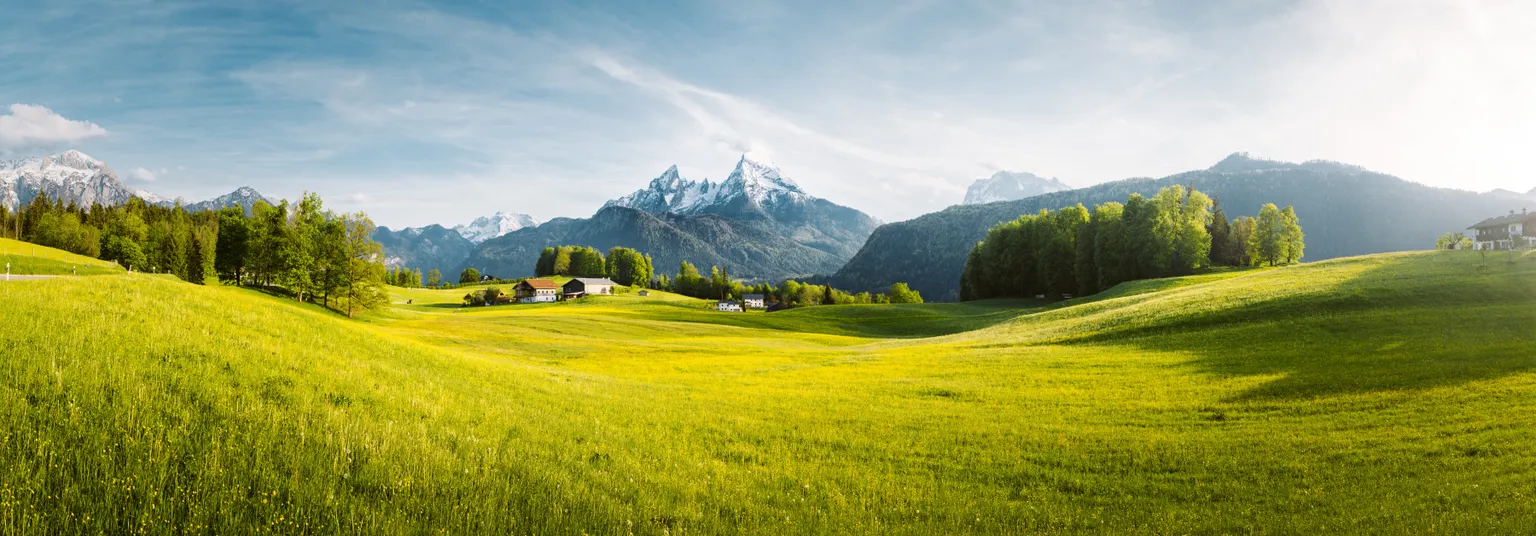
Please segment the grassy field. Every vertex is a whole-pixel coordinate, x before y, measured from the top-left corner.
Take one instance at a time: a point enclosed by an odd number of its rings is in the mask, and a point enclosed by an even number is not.
[[[124,269],[115,263],[10,239],[0,238],[0,270],[4,270],[4,265],[10,264],[10,274],[21,275],[106,275],[123,273]]]
[[[0,284],[0,466],[0,533],[450,533],[538,534],[785,533],[1531,533],[1536,523],[1536,254],[1514,263],[1460,251],[1386,255],[1140,283],[1064,303],[1005,302],[811,308],[771,314],[710,312],[708,302],[671,295],[602,297],[569,304],[459,308],[464,291],[398,290],[395,306],[355,321],[246,290],[196,286],[141,274]]]

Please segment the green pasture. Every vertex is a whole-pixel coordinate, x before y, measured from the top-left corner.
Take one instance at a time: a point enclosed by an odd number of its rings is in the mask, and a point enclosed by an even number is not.
[[[777,313],[716,313],[709,302],[666,293],[597,297],[561,304],[458,308],[465,290],[393,289],[395,305],[357,321],[253,291],[140,275],[14,282],[0,286],[0,466],[0,533],[714,534],[1201,533],[1531,533],[1536,526],[1536,254],[1514,261],[1464,251],[1382,255],[1127,284],[1100,295],[1055,303],[1024,301],[809,308]]]
[[[75,254],[60,250],[0,237],[0,274],[3,274],[5,265],[10,264],[10,273],[16,275],[103,275],[124,273],[124,269],[115,263]]]

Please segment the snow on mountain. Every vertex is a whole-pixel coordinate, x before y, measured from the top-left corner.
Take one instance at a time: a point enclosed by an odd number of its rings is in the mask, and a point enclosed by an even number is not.
[[[1018,172],[1000,171],[988,178],[978,180],[968,188],[963,204],[970,205],[1016,200],[1056,192],[1072,190],[1072,187],[1054,178],[1047,179],[1027,172]]]
[[[135,194],[125,187],[114,171],[104,163],[74,149],[53,155],[15,160],[0,160],[0,204],[14,210],[41,193],[52,199],[60,199],[83,206],[94,204],[112,205],[125,202]]]
[[[747,210],[767,210],[787,204],[800,203],[816,199],[807,194],[792,180],[783,176],[777,168],[751,159],[743,155],[734,169],[724,181],[716,183],[709,180],[695,181],[681,177],[675,165],[670,167],[661,175],[651,181],[647,187],[623,197],[609,201],[604,207],[616,206],[636,209],[655,214],[670,213],[686,215]]]
[[[1536,197],[1536,188],[1531,189],[1526,195],[1533,197]]]
[[[539,226],[539,222],[527,214],[498,212],[490,217],[479,217],[469,224],[455,226],[453,229],[466,239],[475,244],[522,229]]]
[[[279,201],[264,196],[254,189],[248,186],[242,186],[234,191],[208,200],[190,203],[184,203],[184,207],[188,212],[215,211],[228,207],[241,207],[248,216],[252,213],[252,208],[257,201],[265,201],[271,205],[279,205]],[[156,202],[140,196],[150,202],[163,205],[169,205],[174,203],[163,201]]]

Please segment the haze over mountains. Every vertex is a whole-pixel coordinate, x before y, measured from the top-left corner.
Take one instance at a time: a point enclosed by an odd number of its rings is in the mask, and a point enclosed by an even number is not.
[[[963,204],[970,205],[1016,200],[1061,191],[1071,190],[1073,188],[1054,178],[1045,178],[1026,172],[999,171],[990,177],[978,180],[968,188]]]
[[[1263,203],[1295,206],[1306,234],[1306,261],[1383,252],[1428,249],[1444,232],[1459,231],[1489,216],[1536,205],[1536,198],[1430,187],[1352,165],[1326,161],[1292,163],[1261,159],[1237,152],[1207,169],[1176,174],[1159,179],[1136,178],[1018,200],[978,205],[962,205],[877,229],[857,255],[832,277],[833,285],[853,291],[879,289],[902,280],[931,300],[957,300],[959,277],[969,250],[993,225],[1044,209],[1053,210],[1081,203],[1089,207],[1111,201],[1123,203],[1132,192],[1149,196],[1167,185],[1191,185],[1219,200],[1228,217],[1256,214]]]

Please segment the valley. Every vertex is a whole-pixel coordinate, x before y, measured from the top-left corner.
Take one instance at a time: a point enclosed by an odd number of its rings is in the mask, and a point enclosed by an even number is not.
[[[1096,296],[1055,303],[992,300],[954,304],[814,307],[779,313],[716,313],[704,301],[665,293],[616,295],[560,304],[460,308],[463,290],[395,289],[390,306],[356,320],[234,286],[192,286],[167,277],[125,274],[0,284],[0,330],[9,347],[0,375],[0,461],[19,470],[0,475],[0,533],[51,532],[66,521],[81,532],[169,531],[175,526],[222,532],[515,533],[1009,533],[1324,532],[1517,533],[1535,524],[1536,467],[1525,453],[1536,447],[1536,353],[1536,254],[1485,261],[1473,251],[1373,255],[1271,269],[1248,269],[1123,284]]]

